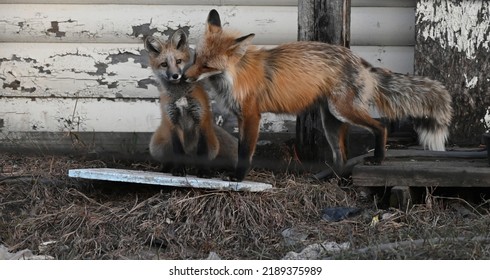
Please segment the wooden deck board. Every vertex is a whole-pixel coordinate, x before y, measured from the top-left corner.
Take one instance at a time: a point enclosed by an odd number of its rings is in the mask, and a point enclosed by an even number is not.
[[[360,186],[404,186],[425,187],[430,186],[453,187],[490,187],[490,167],[486,159],[466,159],[442,158],[420,159],[412,157],[413,158],[390,158],[385,161],[379,166],[370,166],[359,164],[354,167],[352,175],[354,184]]]
[[[158,172],[153,172],[133,170],[102,168],[95,168],[91,169],[75,169],[69,170],[69,177],[86,179],[110,181],[164,186],[183,187],[190,187],[195,188],[219,190],[240,191],[259,192],[268,190],[272,188],[271,184],[250,181],[236,182],[225,181],[215,178],[209,179],[192,176],[180,177],[169,174]]]

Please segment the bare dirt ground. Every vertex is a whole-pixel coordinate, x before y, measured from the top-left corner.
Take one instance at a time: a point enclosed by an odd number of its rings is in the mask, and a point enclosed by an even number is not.
[[[27,155],[2,153],[0,157],[0,245],[4,245],[12,253],[27,249],[35,254],[51,256],[55,259],[205,259],[211,256],[227,259],[280,259],[284,258],[321,259],[490,259],[490,203],[488,191],[480,189],[443,191],[428,186],[424,204],[412,205],[404,211],[388,207],[382,199],[387,190],[382,189],[374,192],[356,187],[349,180],[316,181],[307,173],[297,174],[285,171],[253,170],[247,179],[272,183],[275,190],[265,193],[245,193],[186,189],[79,180],[67,177],[68,170],[75,168],[108,167],[156,171],[158,166],[149,162],[130,162],[91,160],[83,157],[52,155]],[[323,209],[333,207],[350,207],[360,210],[355,214],[336,222],[322,219]]]

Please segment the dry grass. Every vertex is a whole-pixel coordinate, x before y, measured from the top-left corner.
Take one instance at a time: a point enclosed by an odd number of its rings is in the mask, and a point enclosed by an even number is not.
[[[426,195],[427,204],[413,206],[408,210],[380,209],[375,198],[361,196],[359,190],[347,182],[318,182],[305,175],[295,175],[261,170],[252,172],[249,179],[268,182],[274,185],[274,191],[266,193],[244,193],[196,190],[102,182],[78,181],[67,177],[68,168],[111,167],[153,170],[158,168],[149,163],[126,164],[60,156],[24,156],[4,154],[0,156],[0,241],[13,251],[30,249],[36,253],[48,254],[58,259],[192,259],[206,258],[212,250],[225,259],[280,259],[289,251],[299,251],[309,244],[327,241],[350,242],[350,250],[322,254],[323,258],[360,259],[490,259],[490,228],[489,201],[484,197],[476,201],[468,201],[457,197],[443,198],[431,193]],[[331,223],[321,220],[321,209],[336,206],[361,207],[362,214],[339,222]],[[287,246],[280,232],[289,227],[305,234],[306,239]],[[375,224],[372,218],[390,213]]]

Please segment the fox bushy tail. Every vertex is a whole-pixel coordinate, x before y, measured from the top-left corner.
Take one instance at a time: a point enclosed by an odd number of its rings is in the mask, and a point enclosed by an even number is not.
[[[415,131],[419,134],[419,142],[424,148],[435,151],[444,151],[449,132],[448,128],[450,124],[452,116],[452,98],[450,94],[440,82],[425,77],[406,75],[391,72],[385,69],[372,67],[371,70],[377,82],[377,89],[374,97],[380,111],[388,118],[394,120],[406,117],[411,117],[413,121]]]

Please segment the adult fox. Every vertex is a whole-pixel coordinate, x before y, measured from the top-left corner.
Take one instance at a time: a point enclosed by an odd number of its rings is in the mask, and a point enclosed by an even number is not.
[[[159,83],[161,115],[161,123],[152,136],[149,147],[153,158],[163,163],[165,171],[171,171],[173,175],[186,175],[185,164],[198,164],[198,176],[207,177],[211,175],[210,171],[211,161],[218,167],[234,167],[237,159],[238,142],[236,138],[214,123],[208,96],[200,84],[188,84],[181,79],[185,68],[191,64],[194,57],[188,44],[186,35],[180,28],[164,43],[154,37],[150,36],[145,39],[145,48],[148,52],[150,65]]]
[[[394,120],[408,117],[412,117],[421,145],[431,150],[444,150],[452,115],[451,96],[441,83],[424,77],[403,75],[381,68],[374,67],[366,61],[354,54],[347,48],[319,42],[295,42],[283,44],[271,49],[259,49],[251,44],[254,34],[240,36],[235,32],[223,30],[218,12],[212,9],[208,15],[206,31],[201,41],[197,46],[195,63],[184,73],[188,81],[202,81],[213,87],[219,98],[238,116],[239,128],[238,160],[234,179],[241,181],[248,172],[258,136],[261,113],[266,112],[298,114],[311,107],[319,106],[324,132],[332,150],[335,170],[340,173],[346,161],[346,138],[349,124],[365,127],[375,135],[375,147],[374,156],[366,160],[373,164],[380,164],[384,158],[387,133],[385,126],[370,116],[369,108],[372,103],[387,119]]]

